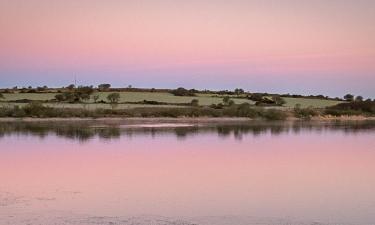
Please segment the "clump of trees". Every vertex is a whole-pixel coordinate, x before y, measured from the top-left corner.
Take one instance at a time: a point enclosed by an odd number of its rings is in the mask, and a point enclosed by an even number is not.
[[[356,96],[355,101],[363,101],[363,97],[361,96]]]
[[[190,105],[194,107],[198,107],[199,105],[199,100],[197,99],[193,99],[190,104]]]
[[[365,101],[353,101],[346,103],[341,103],[337,105],[329,107],[326,108],[325,113],[331,115],[337,116],[346,115],[367,115],[374,116],[375,114],[375,101],[367,100]]]
[[[188,90],[182,87],[180,87],[176,89],[171,91],[172,94],[176,96],[196,96],[196,90],[192,89]]]
[[[246,92],[244,90],[240,88],[236,88],[234,91],[234,94],[239,95],[243,94]]]
[[[354,95],[350,94],[346,94],[344,97],[345,100],[350,102],[351,101],[355,100],[354,99]]]
[[[120,94],[118,93],[112,93],[108,95],[107,98],[107,99],[111,104],[115,104],[119,102],[120,98]]]
[[[93,95],[92,98],[95,104],[96,103],[97,103],[100,97],[99,95]]]
[[[107,100],[109,101],[112,108],[112,110],[117,107],[117,105],[120,99],[120,94],[118,93],[112,93],[107,96]]]
[[[285,104],[287,102],[279,95],[273,95],[271,96],[260,93],[255,93],[248,96],[248,100],[249,99],[256,102],[255,104],[258,106],[281,106]]]
[[[98,87],[99,91],[107,91],[111,88],[111,84],[99,84]]]
[[[45,85],[41,87],[37,87],[36,90],[38,92],[42,92],[47,90],[49,88]]]
[[[57,94],[56,96],[55,94],[55,99],[59,102],[64,102],[64,101],[72,103],[77,102],[85,101],[89,101],[90,99],[91,94],[93,94],[95,90],[94,90],[93,86],[78,86],[80,87],[70,90],[72,91]]]
[[[248,99],[249,99],[256,102],[259,102],[263,100],[263,97],[265,97],[265,95],[260,93],[254,93],[250,95],[249,94]]]
[[[75,88],[75,85],[73,84],[71,84],[67,86],[67,89],[71,91]]]
[[[235,104],[236,103],[232,100],[231,100],[229,96],[225,96],[223,99],[223,102],[224,106],[231,106]]]
[[[301,106],[300,104],[296,104],[293,111],[296,118],[306,119],[308,120],[315,116],[318,116],[319,114],[319,112],[315,109],[313,107],[301,108]]]

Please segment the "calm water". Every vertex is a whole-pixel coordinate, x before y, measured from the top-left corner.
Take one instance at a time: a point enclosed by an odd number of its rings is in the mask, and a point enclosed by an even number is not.
[[[305,123],[204,124],[119,124],[100,122],[64,123],[0,123],[0,224],[78,224],[201,225],[259,225],[330,224],[375,225],[375,123]]]

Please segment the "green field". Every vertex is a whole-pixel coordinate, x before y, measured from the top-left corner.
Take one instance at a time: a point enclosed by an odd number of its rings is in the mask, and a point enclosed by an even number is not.
[[[317,108],[323,108],[339,104],[340,103],[342,103],[342,101],[329,100],[319,99],[298,98],[283,98],[286,102],[285,107],[295,107],[297,103],[298,105],[299,103],[302,108],[312,107]]]
[[[210,95],[203,94],[199,94],[193,97],[187,96],[175,96],[169,93],[151,92],[120,92],[120,102],[140,102],[144,100],[150,101],[154,101],[174,104],[185,103],[190,103],[194,99],[198,99],[200,105],[206,105],[217,104],[222,102],[222,98],[218,97],[213,97]],[[40,101],[53,100],[55,97],[56,93],[16,93],[12,94],[3,94],[5,98],[4,101],[12,101],[25,99],[34,100],[42,100]],[[93,95],[99,95],[99,100],[107,101],[106,97],[113,92],[98,92]],[[253,104],[252,100],[242,99],[233,99],[235,103],[240,104],[246,102]],[[89,103],[93,103],[92,98],[89,102]]]
[[[73,104],[65,103],[43,103],[44,106],[56,108],[78,109],[86,109],[90,110],[101,109],[112,109],[111,105],[109,104],[97,103],[90,104],[78,103]],[[171,107],[171,105],[161,105],[141,104],[116,104],[118,105],[114,108],[117,109],[126,109],[137,108],[152,107],[156,107],[160,108],[165,107]],[[27,105],[29,103],[14,103],[0,102],[0,107],[11,107],[18,106],[22,107]],[[174,108],[182,108],[187,106],[175,106],[173,105]]]
[[[199,94],[193,97],[189,96],[175,96],[172,94],[165,92],[120,92],[120,103],[117,108],[119,109],[143,107],[171,107],[167,105],[128,104],[120,104],[127,102],[141,102],[145,100],[161,102],[172,104],[190,103],[194,99],[199,99],[199,105],[206,106],[214,104],[222,103],[223,98],[216,95],[206,94]],[[31,100],[39,100],[41,101],[54,100],[56,93],[4,93],[4,98],[0,104],[2,106],[25,105],[22,103],[9,103],[6,101],[13,101],[26,99]],[[286,102],[283,108],[288,108],[295,107],[296,104],[300,104],[302,108],[308,107],[321,108],[338,104],[340,101],[316,99],[298,98],[284,98]],[[58,103],[44,103],[47,106],[62,108],[82,108],[86,107],[86,109],[106,108],[110,108],[110,104],[104,104],[100,103],[94,104],[80,104]],[[246,102],[254,105],[253,101],[243,98],[231,98],[236,104],[240,104]],[[106,97],[113,92],[98,92],[93,95],[99,95],[99,100],[107,101]],[[92,99],[86,103],[93,103]]]

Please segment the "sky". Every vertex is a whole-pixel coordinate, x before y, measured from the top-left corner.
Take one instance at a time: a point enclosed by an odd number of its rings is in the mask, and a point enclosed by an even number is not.
[[[131,85],[138,87],[172,88],[182,86],[188,88],[221,90],[239,88],[255,92],[312,94],[323,94],[331,96],[340,96],[349,93],[375,98],[375,1],[371,0],[224,0],[40,0],[0,0],[0,87],[48,85],[52,87],[65,86],[74,82],[75,76],[79,85],[110,83],[117,88]]]

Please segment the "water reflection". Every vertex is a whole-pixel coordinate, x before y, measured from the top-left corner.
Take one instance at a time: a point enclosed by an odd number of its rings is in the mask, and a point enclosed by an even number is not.
[[[110,123],[103,121],[83,121],[79,122],[66,122],[62,123],[50,122],[0,122],[0,138],[9,135],[21,135],[25,136],[30,135],[42,138],[51,135],[55,135],[59,137],[85,142],[97,137],[101,139],[117,139],[123,136],[149,135],[153,137],[160,135],[173,135],[178,139],[182,140],[192,136],[208,133],[217,133],[219,137],[223,138],[232,136],[237,140],[241,140],[246,135],[258,136],[266,134],[277,135],[284,133],[289,133],[298,134],[302,132],[314,132],[318,133],[326,131],[334,131],[346,133],[350,133],[375,132],[375,121],[318,122],[306,122],[301,121],[293,122],[262,122],[258,121],[242,123],[211,123],[189,124],[178,123],[166,125],[162,123],[158,124],[139,124],[135,122],[131,123],[122,122],[120,123]]]
[[[310,225],[315,224],[336,225],[374,225],[375,197],[375,158],[374,143],[375,126],[374,122],[304,122],[266,123],[262,122],[240,123],[195,123],[159,124],[147,122],[82,121],[78,122],[18,122],[0,123],[0,224],[22,225],[27,224],[59,224],[82,225],[94,224],[187,225]],[[156,215],[151,218],[146,215]]]

